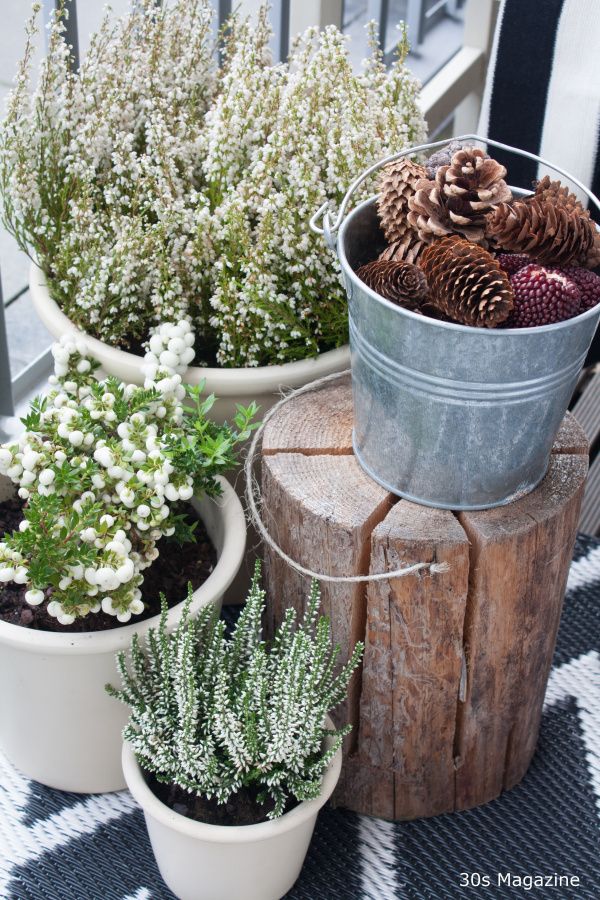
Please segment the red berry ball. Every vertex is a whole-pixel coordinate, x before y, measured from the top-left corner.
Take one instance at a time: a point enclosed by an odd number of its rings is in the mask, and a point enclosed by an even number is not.
[[[559,322],[577,315],[580,311],[581,292],[577,284],[561,270],[556,268],[547,268],[535,263],[531,263],[511,276],[510,280],[514,296],[514,307],[506,326],[516,328],[539,326]]]
[[[502,269],[510,276],[514,274],[518,271],[532,262],[531,258],[524,254],[520,254],[500,253],[496,258]]]
[[[579,287],[581,294],[580,313],[592,308],[600,302],[600,276],[596,274],[588,269],[571,267],[562,271]]]

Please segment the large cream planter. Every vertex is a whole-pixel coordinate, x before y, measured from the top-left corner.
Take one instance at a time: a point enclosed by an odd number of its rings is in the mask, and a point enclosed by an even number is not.
[[[105,692],[105,684],[118,684],[115,653],[128,649],[134,632],[142,635],[159,622],[157,616],[136,624],[130,624],[101,632],[63,633],[33,630],[0,621],[0,746],[12,763],[27,776],[53,788],[86,793],[115,791],[126,787],[121,762],[122,730],[128,719],[128,709]],[[212,603],[220,609],[223,594],[237,573],[244,555],[246,536],[245,519],[239,499],[227,481],[221,477],[222,496],[214,500],[205,497],[194,504],[217,551],[218,561],[208,579],[193,593],[192,612]],[[168,628],[173,629],[179,621],[183,605],[182,601],[169,611]],[[0,481],[0,501],[11,495],[12,484],[4,476]]]
[[[149,788],[130,746],[124,743],[122,758],[127,786],[143,810],[154,854],[163,879],[179,900],[278,900],[289,891],[299,876],[313,833],[318,813],[333,792],[340,775],[342,761],[340,748],[324,774],[320,796],[314,800],[303,802],[278,819],[247,826],[217,826],[191,820],[173,811],[159,800]],[[333,724],[328,718],[326,726],[333,729]]]
[[[350,351],[348,346],[322,353],[314,358],[279,365],[242,368],[210,368],[190,367],[183,380],[192,385],[205,381],[204,394],[214,393],[218,399],[211,411],[211,416],[216,422],[230,421],[235,413],[237,402],[247,406],[253,400],[258,403],[262,414],[276,402],[282,389],[300,387],[312,381],[348,368],[350,364]],[[127,383],[142,384],[144,379],[141,371],[143,357],[117,349],[97,339],[84,334],[89,355],[98,361],[106,374],[115,376]],[[30,270],[30,291],[35,309],[43,323],[53,336],[58,338],[65,332],[78,330],[74,324],[60,309],[49,293],[45,276],[40,268],[33,263]]]

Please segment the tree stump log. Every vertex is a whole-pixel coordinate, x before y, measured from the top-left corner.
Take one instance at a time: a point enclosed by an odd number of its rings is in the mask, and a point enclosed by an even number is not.
[[[351,387],[348,378],[301,396],[285,405],[266,427],[262,447],[263,516],[271,535],[290,556],[310,569],[334,575],[381,573],[420,561],[448,562],[448,572],[432,575],[426,571],[388,581],[360,584],[322,583],[322,609],[331,619],[334,640],[340,644],[344,662],[358,639],[366,641],[363,665],[353,680],[346,703],[335,711],[336,724],[351,721],[353,729],[344,746],[345,764],[334,802],[360,812],[391,819],[408,819],[470,808],[489,801],[521,781],[534,754],[546,684],[554,649],[588,465],[587,439],[573,418],[567,414],[555,443],[548,472],[538,489],[507,506],[485,511],[455,513],[421,506],[389,494],[364,473],[353,456]],[[309,584],[266,546],[265,571],[270,629],[280,622],[287,605],[303,612]]]

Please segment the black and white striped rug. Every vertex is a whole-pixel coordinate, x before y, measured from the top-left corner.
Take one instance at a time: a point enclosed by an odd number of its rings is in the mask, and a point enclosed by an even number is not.
[[[600,541],[580,536],[572,566],[557,650],[548,688],[538,750],[528,774],[521,785],[486,806],[475,810],[416,822],[393,824],[327,808],[322,812],[301,878],[289,896],[290,900],[381,900],[389,898],[428,900],[469,897],[598,898],[600,887]],[[143,900],[171,898],[155,866],[142,815],[127,792],[87,797],[50,790],[24,778],[0,756],[0,897],[22,900]],[[529,890],[515,885],[519,877],[542,875],[554,880],[554,875],[579,877],[579,888],[545,886]],[[468,872],[470,886],[460,887],[466,876]]]

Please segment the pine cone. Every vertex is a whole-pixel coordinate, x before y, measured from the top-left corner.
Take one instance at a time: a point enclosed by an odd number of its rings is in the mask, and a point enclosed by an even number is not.
[[[568,210],[577,213],[585,219],[589,220],[594,232],[594,242],[583,264],[589,268],[595,268],[600,265],[600,234],[593,221],[589,212],[572,192],[559,181],[551,181],[548,175],[534,184],[536,197],[563,205]]]
[[[425,176],[425,168],[406,158],[401,158],[384,169],[379,184],[380,193],[377,203],[381,224],[387,240],[391,243],[402,240],[410,229],[406,219],[409,198],[414,192],[416,183]]]
[[[365,284],[381,296],[393,302],[411,308],[417,308],[422,300],[426,297],[428,288],[426,278],[421,268],[406,262],[386,261],[379,259],[360,267],[356,274]]]
[[[583,216],[589,219],[590,217],[589,211],[585,209],[574,193],[569,191],[568,187],[564,185],[558,180],[552,181],[549,176],[546,176],[539,181],[534,182],[534,195],[540,200],[550,200],[565,206],[568,210],[573,210],[577,209]]]
[[[560,199],[534,195],[527,198],[515,200],[512,204],[502,203],[487,216],[487,237],[497,247],[512,253],[525,253],[537,262],[552,266],[585,265],[594,252],[596,245],[596,230],[593,222],[568,202]]]
[[[379,259],[389,261],[391,260],[399,262],[403,261],[409,263],[416,264],[422,251],[428,245],[421,240],[415,232],[409,228],[403,238],[392,243],[380,254]]]
[[[435,181],[422,179],[417,182],[414,193],[409,200],[409,211],[407,217],[408,224],[413,230],[421,241],[428,244],[436,237],[445,237],[453,231],[449,216],[445,206],[444,199]]]
[[[455,153],[449,166],[442,166],[437,170],[435,181],[423,180],[417,182],[414,195],[409,199],[408,223],[415,229],[422,240],[429,242],[436,236],[457,233],[476,243],[485,243],[485,216],[498,204],[512,199],[512,194],[504,179],[506,169],[479,149],[470,147],[459,150]]]
[[[431,244],[422,254],[420,264],[425,273],[430,290],[428,302],[455,321],[465,325],[481,327],[495,327],[507,319],[513,309],[513,295],[508,276],[501,269],[498,263],[487,250],[453,234]]]
[[[436,176],[436,180],[446,199],[446,204],[451,218],[455,225],[485,225],[485,215],[500,202],[509,202],[512,198],[512,194],[504,179],[506,172],[506,168],[477,148],[465,148],[455,154],[449,167],[441,167]]]
[[[589,269],[595,269],[600,266],[600,232],[596,229],[594,229],[594,242],[589,252],[584,265]]]
[[[442,166],[449,166],[455,153],[463,148],[459,141],[451,141],[447,146],[437,151],[430,156],[425,164],[426,170],[426,177],[431,180],[434,180],[438,169]]]

